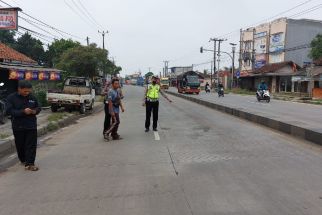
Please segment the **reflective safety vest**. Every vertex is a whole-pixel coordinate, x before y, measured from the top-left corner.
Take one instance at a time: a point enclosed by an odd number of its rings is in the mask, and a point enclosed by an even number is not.
[[[148,99],[155,99],[155,100],[159,99],[160,86],[158,84],[154,85],[150,84],[152,85],[148,85],[147,96]]]

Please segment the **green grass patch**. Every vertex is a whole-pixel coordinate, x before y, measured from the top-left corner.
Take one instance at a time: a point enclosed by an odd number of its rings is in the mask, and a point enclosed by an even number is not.
[[[53,113],[49,116],[48,117],[48,121],[50,122],[54,122],[58,121],[62,119],[69,114],[66,113],[64,112],[59,113],[61,112],[58,113]]]
[[[0,139],[5,139],[9,137],[10,135],[9,134],[1,133],[0,135]]]
[[[47,125],[47,129],[49,132],[54,131],[60,128],[59,127],[56,123],[55,123],[51,122]]]
[[[228,93],[231,93],[243,95],[255,95],[255,92],[244,89],[236,88],[232,88],[234,89],[229,89],[225,90],[227,94]]]

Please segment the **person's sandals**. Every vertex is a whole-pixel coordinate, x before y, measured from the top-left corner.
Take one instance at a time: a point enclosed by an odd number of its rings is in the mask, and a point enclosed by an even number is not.
[[[27,165],[26,167],[25,165],[25,170],[30,171],[38,171],[39,169],[37,166],[33,165]]]

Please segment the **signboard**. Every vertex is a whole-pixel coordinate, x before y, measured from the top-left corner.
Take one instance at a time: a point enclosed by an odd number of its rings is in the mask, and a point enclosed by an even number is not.
[[[0,30],[17,30],[18,28],[18,11],[22,10],[19,8],[0,8]]]
[[[283,33],[276,33],[278,34],[273,34],[270,39],[270,44],[269,51],[272,52],[280,52],[284,50],[285,42],[285,34]]]
[[[261,38],[256,38],[254,42],[256,54],[266,54],[267,52],[267,38],[265,37],[259,37]]]
[[[23,80],[25,77],[25,75],[23,71],[11,70],[9,72],[9,80]]]
[[[52,72],[50,74],[50,80],[53,81],[60,80],[61,78],[60,73]]]
[[[49,76],[48,72],[39,72],[38,78],[40,79],[38,80],[49,80]]]
[[[240,74],[241,75],[239,70],[237,71],[236,71],[235,75],[237,78],[238,80],[240,78]]]
[[[260,54],[262,55],[257,55],[255,61],[255,68],[258,69],[264,66],[264,64],[265,66],[267,62],[266,59],[266,54]]]

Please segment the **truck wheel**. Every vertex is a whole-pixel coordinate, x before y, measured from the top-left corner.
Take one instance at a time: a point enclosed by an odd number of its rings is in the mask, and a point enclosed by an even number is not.
[[[58,107],[55,105],[51,105],[51,111],[54,113],[58,111]]]
[[[89,110],[93,110],[95,101],[93,100],[89,108]]]
[[[86,108],[85,104],[81,104],[80,107],[80,111],[79,109],[80,114],[85,114],[86,110]]]

